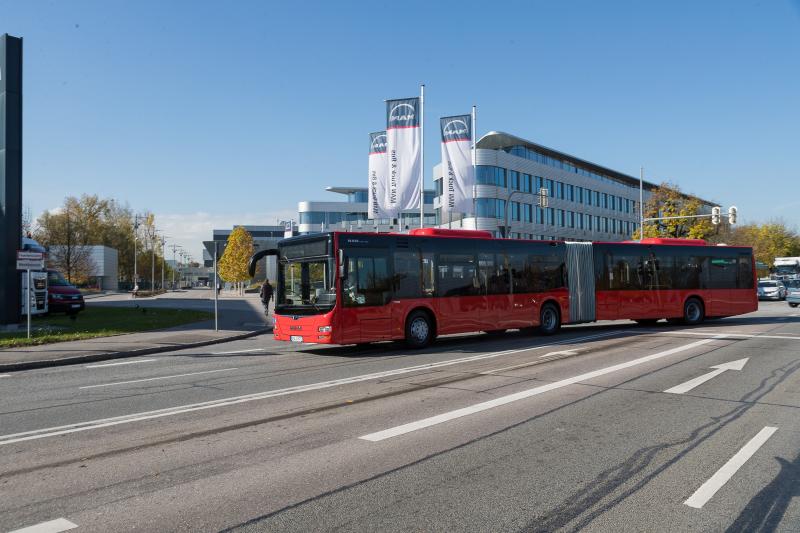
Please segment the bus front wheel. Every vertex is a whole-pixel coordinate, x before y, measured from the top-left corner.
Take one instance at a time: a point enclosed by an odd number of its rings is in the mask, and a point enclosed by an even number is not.
[[[555,305],[551,303],[546,303],[542,308],[540,314],[540,319],[539,332],[544,335],[553,335],[559,331],[561,324],[560,315]]]
[[[423,348],[427,346],[433,341],[434,333],[434,328],[430,316],[426,313],[422,311],[415,311],[409,316],[406,324],[405,339],[408,346],[415,349]]]
[[[696,325],[702,323],[704,319],[704,307],[701,301],[696,298],[689,298],[684,305],[684,309],[683,322],[688,325]]]

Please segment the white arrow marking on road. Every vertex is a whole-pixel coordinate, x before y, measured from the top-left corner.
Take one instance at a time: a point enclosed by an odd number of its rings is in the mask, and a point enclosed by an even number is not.
[[[451,411],[359,437],[359,439],[377,442],[470,415],[564,387],[656,360],[671,355],[695,348],[719,340],[719,336],[709,339],[705,339],[625,362],[575,376],[480,403],[467,407]]]
[[[686,382],[666,390],[663,392],[674,394],[682,394],[687,392],[728,370],[734,370],[741,371],[749,359],[749,358],[742,359],[710,367],[714,369],[713,371],[695,378]]]
[[[44,522],[9,532],[10,533],[58,533],[72,529],[77,528],[77,525],[63,518]]]
[[[743,447],[690,497],[683,504],[695,508],[702,508],[714,495],[744,464],[772,435],[779,428],[775,427],[765,427]]]

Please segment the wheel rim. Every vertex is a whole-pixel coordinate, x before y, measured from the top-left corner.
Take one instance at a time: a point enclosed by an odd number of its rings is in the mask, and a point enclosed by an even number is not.
[[[690,302],[687,306],[686,314],[687,318],[690,322],[694,322],[699,320],[701,312],[698,304],[694,302]]]
[[[423,318],[417,318],[412,321],[410,328],[411,335],[414,340],[421,343],[426,341],[428,337],[430,329],[427,321]]]
[[[545,330],[551,330],[555,328],[556,320],[557,320],[555,312],[550,308],[548,308],[543,311],[542,316],[542,325]]]

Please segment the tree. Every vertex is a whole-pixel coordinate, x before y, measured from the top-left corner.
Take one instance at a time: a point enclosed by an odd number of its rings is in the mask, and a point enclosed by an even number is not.
[[[644,208],[644,218],[674,217],[689,217],[700,214],[703,206],[700,200],[693,196],[684,194],[677,185],[665,182],[653,190]],[[705,239],[714,233],[714,227],[709,218],[681,218],[675,219],[647,222],[644,226],[644,237],[660,237],[683,238]],[[641,229],[634,232],[633,238],[638,239]]]
[[[250,279],[248,268],[249,259],[253,254],[254,248],[252,236],[243,227],[237,226],[231,233],[228,238],[225,250],[219,262],[219,275],[225,281],[238,283],[246,281]]]
[[[775,257],[789,257],[800,256],[800,237],[795,230],[791,229],[782,220],[775,220],[760,224],[751,224],[740,226],[731,232],[726,243],[732,245],[751,246],[753,249],[756,260],[773,267]]]
[[[90,250],[87,245],[86,227],[82,218],[76,209],[76,203],[68,198],[61,209],[55,212],[45,212],[37,221],[36,239],[48,248],[48,260],[49,266],[62,272],[70,283],[83,283],[92,273],[94,266],[90,257]]]

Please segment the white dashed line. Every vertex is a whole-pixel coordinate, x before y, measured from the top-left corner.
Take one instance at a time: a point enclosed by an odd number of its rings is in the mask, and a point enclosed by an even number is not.
[[[211,354],[213,355],[232,355],[242,353],[249,353],[253,352],[266,351],[266,349],[264,348],[256,348],[252,349],[248,349],[235,351],[219,352],[215,352]]]
[[[492,352],[450,360],[408,367],[328,381],[215,400],[126,415],[28,431],[14,434],[0,435],[0,446],[26,441],[50,437],[140,421],[244,403],[259,400],[317,390],[421,371],[509,355],[549,347],[540,345],[511,350]],[[627,335],[629,331],[615,331],[617,332],[566,339],[562,342],[552,344],[571,344],[613,335]],[[698,342],[711,342],[709,340]]]
[[[87,389],[137,383],[160,380],[182,377],[193,376],[213,373],[236,370],[238,368],[227,368],[225,369],[211,370],[173,375],[148,378],[103,384],[79,387],[79,389]]]
[[[77,528],[77,525],[63,518],[57,519],[37,524],[19,529],[8,532],[10,533],[58,533],[72,529]]]
[[[713,497],[718,490],[728,482],[731,478],[774,433],[779,428],[775,427],[765,427],[742,448],[706,482],[697,489],[693,495],[684,502],[684,504],[691,507],[700,509]]]
[[[139,359],[139,360],[111,363],[100,364],[86,365],[85,368],[98,368],[127,365],[143,363],[148,362],[156,361],[158,359]]]
[[[359,439],[377,442],[436,425],[455,419],[504,405],[574,384],[635,366],[688,350],[719,340],[719,336],[712,339],[705,339],[629,361],[537,387],[441,414],[359,437]]]

